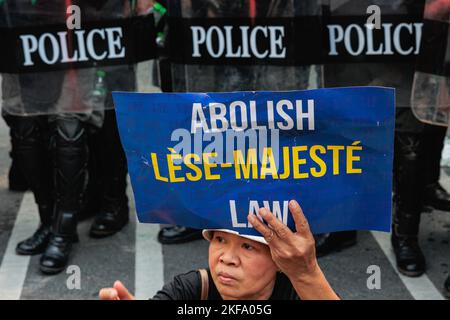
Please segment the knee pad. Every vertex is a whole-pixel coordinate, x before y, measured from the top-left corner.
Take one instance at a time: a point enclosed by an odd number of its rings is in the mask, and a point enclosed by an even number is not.
[[[76,118],[58,118],[55,120],[56,130],[56,134],[58,141],[71,144],[76,143],[84,139],[86,133],[85,126],[83,122]]]
[[[22,152],[23,149],[36,148],[45,149],[48,145],[49,140],[48,133],[48,124],[46,116],[32,116],[28,117],[20,116],[9,116],[7,121],[10,127],[11,131],[12,152],[14,156],[18,152]]]
[[[418,161],[420,153],[422,146],[422,142],[420,136],[415,134],[407,134],[397,133],[396,136],[396,147],[395,145],[396,156],[400,159],[408,161]]]
[[[88,158],[87,132],[83,122],[76,118],[62,117],[58,117],[54,122],[54,133],[52,146],[54,158],[54,161],[56,168],[62,169],[65,174],[72,176],[76,175],[79,170],[84,170],[87,165]]]
[[[11,129],[11,136],[13,140],[20,141],[31,141],[38,140],[42,135],[44,127],[43,123],[43,119],[37,116],[32,116],[28,117],[22,116],[8,116],[8,123]]]
[[[73,212],[78,211],[82,200],[87,181],[88,148],[87,143],[87,133],[84,123],[75,117],[58,117],[53,121],[54,131],[53,129],[54,136],[53,151],[55,167],[55,188],[58,208],[64,211]]]

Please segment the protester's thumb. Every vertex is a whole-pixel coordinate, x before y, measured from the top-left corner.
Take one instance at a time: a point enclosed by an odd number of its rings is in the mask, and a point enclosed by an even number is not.
[[[114,288],[104,288],[100,290],[99,294],[99,298],[102,300],[119,300],[119,298],[117,290]]]
[[[122,283],[123,282],[117,281],[114,284],[114,289],[116,289],[120,300],[134,300],[135,298]]]

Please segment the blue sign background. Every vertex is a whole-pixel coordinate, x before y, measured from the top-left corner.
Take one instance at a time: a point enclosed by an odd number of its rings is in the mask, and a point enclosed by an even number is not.
[[[272,208],[272,201],[284,201],[295,199],[300,203],[314,233],[321,233],[346,230],[372,230],[389,231],[391,224],[391,210],[393,143],[395,116],[395,89],[376,87],[355,87],[282,92],[183,93],[153,93],[149,94],[117,92],[113,93],[121,139],[126,153],[139,221],[149,223],[165,223],[182,225],[197,228],[221,228],[232,229],[242,234],[259,234],[252,228],[233,228],[230,213],[229,200],[235,200],[238,220],[241,224],[247,221],[250,200],[257,200],[260,206],[267,200]],[[362,174],[345,174],[345,160],[341,160],[340,167],[341,174],[333,175],[331,171],[332,156],[328,153],[323,158],[327,165],[327,174],[319,178],[275,180],[268,176],[263,180],[246,179],[236,180],[233,168],[215,168],[213,172],[221,175],[221,180],[206,180],[171,183],[155,180],[150,153],[156,153],[160,162],[161,175],[168,176],[163,169],[168,149],[179,143],[171,141],[171,133],[180,127],[190,131],[193,103],[201,103],[205,107],[211,102],[220,102],[228,106],[230,102],[239,100],[247,103],[251,100],[257,101],[258,125],[267,125],[266,101],[271,99],[275,103],[283,98],[292,101],[315,99],[315,131],[280,130],[280,149],[284,146],[307,145],[338,145],[349,146],[355,141],[361,141],[362,151],[357,154],[362,156],[356,167],[362,168]],[[318,166],[312,163],[301,166],[303,172],[309,172],[310,166]],[[294,230],[292,218],[289,213],[288,225]],[[275,113],[275,122],[284,120]],[[210,116],[205,112],[208,122]]]

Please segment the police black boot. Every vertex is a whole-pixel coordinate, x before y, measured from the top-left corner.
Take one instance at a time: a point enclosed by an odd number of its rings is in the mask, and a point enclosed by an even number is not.
[[[393,231],[391,239],[392,245],[395,253],[397,266],[398,271],[403,274],[410,277],[416,277],[420,276],[424,273],[426,269],[426,265],[425,258],[418,243],[418,237],[414,235],[400,235]]]
[[[16,247],[16,253],[22,255],[33,255],[42,253],[46,248],[48,244],[50,237],[50,231],[51,219],[53,211],[53,206],[45,205],[39,205],[39,212],[41,219],[41,223],[39,227],[35,233],[29,238],[18,243]]]
[[[163,244],[175,244],[188,242],[199,239],[202,239],[202,231],[197,229],[189,228],[181,226],[174,225],[174,226],[165,227],[160,230],[158,234],[158,241]]]
[[[76,217],[76,213],[70,212],[60,212],[54,224],[49,243],[45,251],[40,260],[40,270],[46,274],[55,274],[64,270],[67,264],[72,249],[72,245],[74,242],[78,242],[78,237],[76,231],[77,222]]]
[[[40,226],[34,234],[29,238],[18,243],[16,247],[16,253],[23,255],[32,255],[42,253],[47,245],[50,235],[50,229],[53,213],[52,182],[49,149],[47,118],[43,116],[35,116],[23,117],[8,115],[4,117],[11,129],[11,137],[13,165],[10,172],[17,172],[13,174],[26,179],[25,184],[30,187],[33,193],[37,204],[40,217]]]
[[[346,248],[349,248],[357,243],[357,231],[343,231],[341,232],[336,232],[323,234],[319,234],[314,236],[316,245],[316,257],[322,257],[333,252],[338,252]]]
[[[425,195],[424,204],[438,210],[446,211],[450,211],[450,194],[440,185],[441,184],[437,182],[427,185],[425,188]]]
[[[128,223],[129,219],[129,213],[128,200],[127,198],[119,200],[113,199],[105,199],[106,202],[103,206],[100,212],[97,214],[91,227],[89,235],[94,238],[100,238],[110,236],[118,232]]]
[[[77,118],[57,118],[55,125],[55,130],[54,134],[55,140],[54,144],[55,174],[56,208],[51,237],[48,245],[40,261],[40,268],[43,273],[48,274],[53,274],[58,273],[66,268],[72,248],[72,243],[78,241],[77,231],[77,216],[80,210],[86,185],[87,171],[88,153],[86,132],[83,124]]]
[[[420,174],[423,167],[422,139],[421,135],[408,133],[402,133],[396,132],[394,150],[394,199],[393,222],[391,238],[392,247],[395,253],[397,268],[399,272],[407,276],[414,277],[420,276],[424,273],[426,268],[425,259],[418,242],[418,237],[422,204],[423,186],[423,178]]]

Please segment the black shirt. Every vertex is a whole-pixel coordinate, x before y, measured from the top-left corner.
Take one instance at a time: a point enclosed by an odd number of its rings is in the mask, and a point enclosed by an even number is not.
[[[200,300],[201,296],[201,276],[199,271],[196,270],[175,276],[173,280],[165,285],[162,289],[158,291],[152,299],[155,300]],[[288,278],[283,273],[277,273],[275,284],[272,294],[269,300],[299,300],[299,298]],[[222,299],[213,281],[209,269],[208,274],[209,283],[208,300],[222,300]]]

